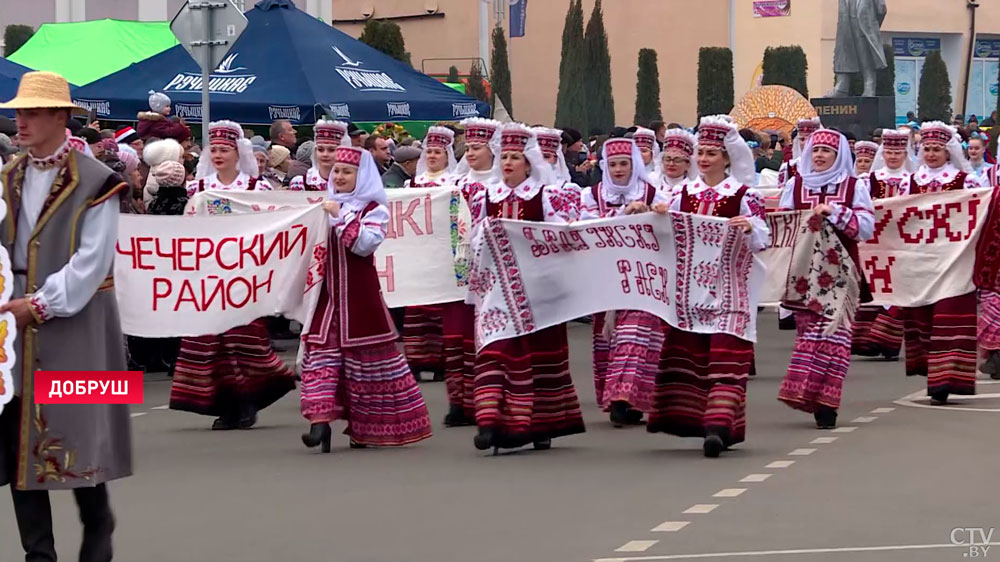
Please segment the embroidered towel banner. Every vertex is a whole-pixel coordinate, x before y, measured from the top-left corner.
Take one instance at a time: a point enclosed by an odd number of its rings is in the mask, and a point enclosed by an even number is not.
[[[760,285],[764,279],[764,265],[750,252],[744,233],[728,226],[725,219],[678,213],[661,216],[650,213],[563,225],[490,219],[483,223],[473,241],[468,300],[477,306],[475,329],[477,349],[499,340],[527,334],[577,318],[608,310],[641,310],[651,312],[676,328],[701,333],[727,333],[748,341],[756,341],[756,310]]]
[[[114,269],[117,297],[123,332],[129,335],[147,337],[196,336],[221,333],[259,318],[280,314],[308,325],[319,295],[327,250],[328,216],[319,204],[272,211],[265,220],[253,215],[217,217],[125,215],[120,217]]]
[[[21,376],[12,372],[15,364],[16,352],[14,344],[17,335],[16,321],[12,313],[8,312],[0,315],[0,412],[4,410],[4,405],[10,402],[14,395],[14,376]],[[6,248],[0,246],[0,304],[5,304],[10,300],[14,286],[14,277],[12,271],[11,260]],[[0,198],[0,222],[6,217],[7,211],[6,204]]]
[[[460,192],[452,187],[388,189],[390,218],[385,239],[375,254],[375,264],[380,277],[384,299],[389,308],[460,301],[464,299],[467,269],[467,226],[470,222],[468,207]],[[327,197],[323,192],[255,191],[209,191],[196,194],[189,202],[186,213],[197,216],[253,213],[320,203]]]
[[[977,242],[984,228],[993,191],[986,188],[889,198],[874,201],[875,226],[873,239],[859,246],[860,262],[874,299],[873,305],[912,307],[928,305],[943,299],[967,294],[976,290],[973,280]],[[762,303],[777,304],[783,297],[788,274],[794,218],[799,213],[769,213],[767,217],[772,237],[771,247],[759,255],[767,266],[767,279],[761,299]]]

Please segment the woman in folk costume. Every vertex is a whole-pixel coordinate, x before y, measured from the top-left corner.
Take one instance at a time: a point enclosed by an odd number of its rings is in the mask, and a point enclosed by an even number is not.
[[[949,395],[970,395],[975,393],[977,344],[976,340],[977,318],[977,295],[974,292],[942,300],[930,305],[904,309],[904,338],[906,349],[906,375],[911,376],[926,376],[932,405],[946,405]],[[958,135],[954,128],[941,122],[924,122],[920,129],[921,143],[919,167],[901,187],[901,194],[914,195],[979,187],[964,154]]]
[[[593,325],[595,394],[597,401],[604,411],[609,411],[611,422],[615,427],[638,423],[644,413],[651,410],[657,363],[663,346],[665,324],[656,316],[638,309],[595,314]],[[646,180],[647,173],[640,150],[634,139],[616,138],[607,140],[603,146],[602,160],[604,164],[602,182],[582,191],[580,220],[595,219],[649,212],[654,205],[669,203],[669,198]]]
[[[808,119],[800,119],[797,123],[797,136],[793,142],[792,151],[793,155],[791,160],[783,164],[779,170],[779,175],[778,179],[779,185],[784,186],[789,180],[794,178],[798,172],[803,155],[808,159],[809,155],[805,153],[804,148],[812,134],[822,127],[819,117]]]
[[[473,441],[477,449],[514,448],[533,443],[535,449],[549,449],[552,438],[585,432],[578,399],[569,371],[569,351],[565,325],[558,325],[520,337],[494,342],[479,351],[476,358],[474,399],[478,434]],[[568,223],[577,219],[579,214],[579,191],[562,185],[549,185],[547,174],[549,167],[544,160],[534,135],[528,127],[518,123],[507,123],[501,130],[499,175],[485,189],[474,194],[470,207],[475,228],[482,228],[484,218],[501,218],[541,222]]]
[[[244,190],[269,191],[271,187],[264,182],[258,182],[259,172],[251,141],[245,139],[242,127],[231,121],[225,120],[211,123],[209,127],[209,150],[203,151],[197,167],[196,179],[187,184],[188,197],[193,197],[196,193],[209,190],[238,191]]]
[[[175,366],[169,408],[217,417],[212,426],[214,430],[248,429],[256,423],[258,411],[270,405],[295,387],[294,374],[274,352],[264,321],[260,319],[246,325],[231,329],[222,334],[183,338]],[[197,178],[188,184],[187,190],[190,195],[206,190],[253,190],[257,185],[257,165],[249,140],[244,139],[242,128],[229,120],[210,124],[209,137],[210,149],[203,153],[198,165]]]
[[[323,452],[330,452],[332,431],[329,423],[340,418],[346,420],[351,447],[406,445],[431,437],[431,425],[421,393],[395,343],[397,335],[382,296],[373,254],[385,238],[389,215],[387,197],[374,159],[367,150],[350,146],[337,148],[324,209],[329,213],[331,226],[323,287],[310,327],[303,333],[301,412],[311,423],[310,432],[302,435],[302,442],[309,447],[321,446]]]
[[[858,253],[858,244],[872,237],[874,229],[874,213],[870,194],[853,175],[852,157],[847,139],[837,131],[822,129],[813,134],[805,147],[797,176],[787,182],[781,195],[780,210],[812,210],[815,216],[823,217],[836,230],[838,237],[853,261],[863,294],[867,285],[862,276]],[[842,322],[834,329],[830,324],[834,322],[806,308],[794,311],[797,328],[797,335],[789,367],[778,394],[778,399],[795,409],[813,413],[818,429],[835,428],[838,409],[841,401],[843,382],[850,365],[851,329],[848,322]]]
[[[994,187],[994,197],[984,230],[977,247],[976,270],[974,279],[980,290],[980,311],[978,325],[978,344],[985,354],[985,361],[979,369],[995,380],[1000,378],[1000,291],[1000,236],[1000,200],[995,189],[1000,188],[1000,162],[990,167],[986,175],[988,183],[982,187]]]
[[[987,147],[989,143],[989,138],[986,133],[979,131],[972,131],[967,142],[967,151],[969,163],[973,174],[982,187],[986,187],[991,184],[990,177],[990,171],[995,167],[986,160]]]
[[[559,185],[569,184],[579,189],[579,187],[572,183],[571,176],[562,149],[562,130],[543,127],[535,127],[531,129],[534,132],[545,162],[550,165],[550,178],[553,183]]]
[[[311,158],[312,165],[303,176],[293,177],[289,184],[288,191],[326,191],[331,172],[334,166],[337,148],[341,146],[350,146],[350,139],[347,134],[348,126],[344,122],[321,119],[314,125],[314,146]]]
[[[419,380],[422,372],[431,372],[435,381],[445,380],[446,364],[447,360],[444,352],[443,317],[443,305],[428,305],[406,307],[403,324],[403,339],[405,355],[414,376]],[[429,128],[422,147],[422,152],[417,164],[417,175],[412,179],[405,182],[404,187],[426,188],[452,185],[452,174],[457,168],[453,147],[455,132],[445,127],[434,126]]]
[[[644,166],[644,176],[650,183],[654,183],[656,179],[660,177],[661,171],[661,150],[654,131],[643,127],[637,127],[637,129],[633,134],[632,138],[639,148]]]
[[[902,346],[903,338],[903,309],[897,307],[863,306],[858,309],[852,329],[852,354],[867,357],[876,357],[881,356],[889,360],[897,360]],[[915,167],[909,157],[910,133],[887,129],[883,133],[883,143],[876,152],[870,172],[858,178],[868,185],[872,200],[898,196],[902,185],[909,182],[911,171]]]
[[[879,147],[876,143],[869,141],[858,141],[855,145],[855,176],[860,180],[867,183],[868,175],[872,170],[874,161]]]
[[[698,177],[698,167],[691,162],[695,152],[697,140],[695,135],[684,129],[680,128],[666,130],[661,161],[661,173],[659,187],[667,196],[679,190],[682,184]]]
[[[475,408],[473,396],[475,376],[474,307],[463,302],[444,305],[442,312],[442,323],[445,378],[449,409],[444,421],[447,427],[475,425]],[[494,173],[494,165],[499,166],[499,159],[494,154],[499,151],[499,133],[500,123],[490,119],[471,118],[461,121],[466,131],[465,153],[456,170],[455,180],[456,184],[467,201],[474,195],[484,192]]]
[[[659,357],[653,408],[647,427],[648,432],[664,432],[683,437],[703,437],[704,456],[717,458],[724,449],[745,439],[746,386],[754,361],[754,348],[752,343],[727,334],[700,334],[672,328],[667,332],[666,343]],[[733,124],[714,116],[702,118],[699,128],[697,165],[700,172],[699,178],[681,185],[671,199],[670,210],[730,219],[729,224],[744,231],[749,249],[754,252],[764,249],[769,241],[769,229],[764,220],[764,203],[760,194],[751,187],[756,175],[753,153]]]

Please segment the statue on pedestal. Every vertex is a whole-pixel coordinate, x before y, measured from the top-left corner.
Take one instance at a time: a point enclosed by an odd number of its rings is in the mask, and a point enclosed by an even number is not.
[[[877,72],[887,67],[880,33],[880,29],[887,12],[885,0],[839,0],[839,9],[834,61],[835,83],[834,87],[826,97],[845,97],[849,95],[851,75],[861,73],[864,84],[864,97],[876,96],[876,80]]]

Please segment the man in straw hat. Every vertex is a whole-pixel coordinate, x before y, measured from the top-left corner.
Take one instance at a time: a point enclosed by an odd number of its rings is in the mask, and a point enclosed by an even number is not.
[[[16,360],[13,372],[15,399],[0,413],[0,486],[9,482],[21,540],[28,561],[56,561],[48,490],[73,490],[83,527],[80,561],[111,561],[114,520],[105,483],[132,474],[130,422],[128,405],[89,404],[85,405],[39,404],[34,377],[36,371],[126,371],[126,364],[111,271],[116,240],[120,193],[126,188],[120,177],[100,162],[70,147],[65,127],[71,113],[81,110],[71,102],[67,80],[51,72],[31,72],[23,74],[16,97],[0,107],[16,110],[19,145],[25,150],[0,171],[7,214],[0,224],[0,241],[9,253],[15,278],[12,299],[0,307],[0,313],[12,313],[17,325]]]

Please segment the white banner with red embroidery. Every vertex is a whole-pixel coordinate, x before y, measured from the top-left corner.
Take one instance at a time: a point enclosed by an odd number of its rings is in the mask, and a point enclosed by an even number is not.
[[[195,336],[220,333],[263,317],[281,315],[306,323],[313,313],[319,294],[327,251],[328,219],[320,204],[268,212],[266,222],[253,215],[218,217],[121,215],[114,269],[116,292],[123,331],[130,335],[146,337]]]
[[[975,265],[977,243],[985,223],[994,190],[986,188],[880,199],[874,201],[875,217],[874,237],[859,246],[860,263],[876,305],[907,307],[923,306],[945,299],[970,293],[976,290],[972,277]],[[794,240],[795,213],[770,213],[766,219],[771,230],[771,246],[760,255],[767,266],[767,279],[761,299],[762,303],[776,304],[781,300],[788,282],[788,265]]]
[[[2,412],[5,404],[9,403],[13,398],[15,390],[14,385],[14,376],[20,376],[13,373],[16,356],[16,352],[14,344],[17,333],[16,323],[13,313],[7,312],[0,315],[0,412]],[[6,304],[12,296],[14,285],[14,278],[10,258],[6,248],[0,247],[0,304]],[[0,222],[6,217],[7,211],[6,204],[0,199]]]
[[[390,219],[385,240],[375,253],[375,262],[382,286],[383,297],[390,308],[460,301],[465,298],[467,239],[467,226],[470,222],[467,204],[459,191],[451,187],[430,188],[388,189]],[[257,213],[290,207],[298,207],[322,202],[326,197],[326,193],[277,191],[266,192],[240,191],[210,191],[196,194],[188,203],[187,214],[199,216]]]
[[[756,310],[760,288],[765,276],[763,263],[749,250],[744,233],[727,225],[727,220],[713,217],[676,213],[665,216],[646,214],[581,222],[569,225],[500,220],[486,221],[473,240],[468,299],[476,305],[476,345],[480,349],[494,341],[520,336],[587,315],[610,310],[640,310],[652,313],[676,328],[701,333],[725,333],[750,341],[756,341]]]

